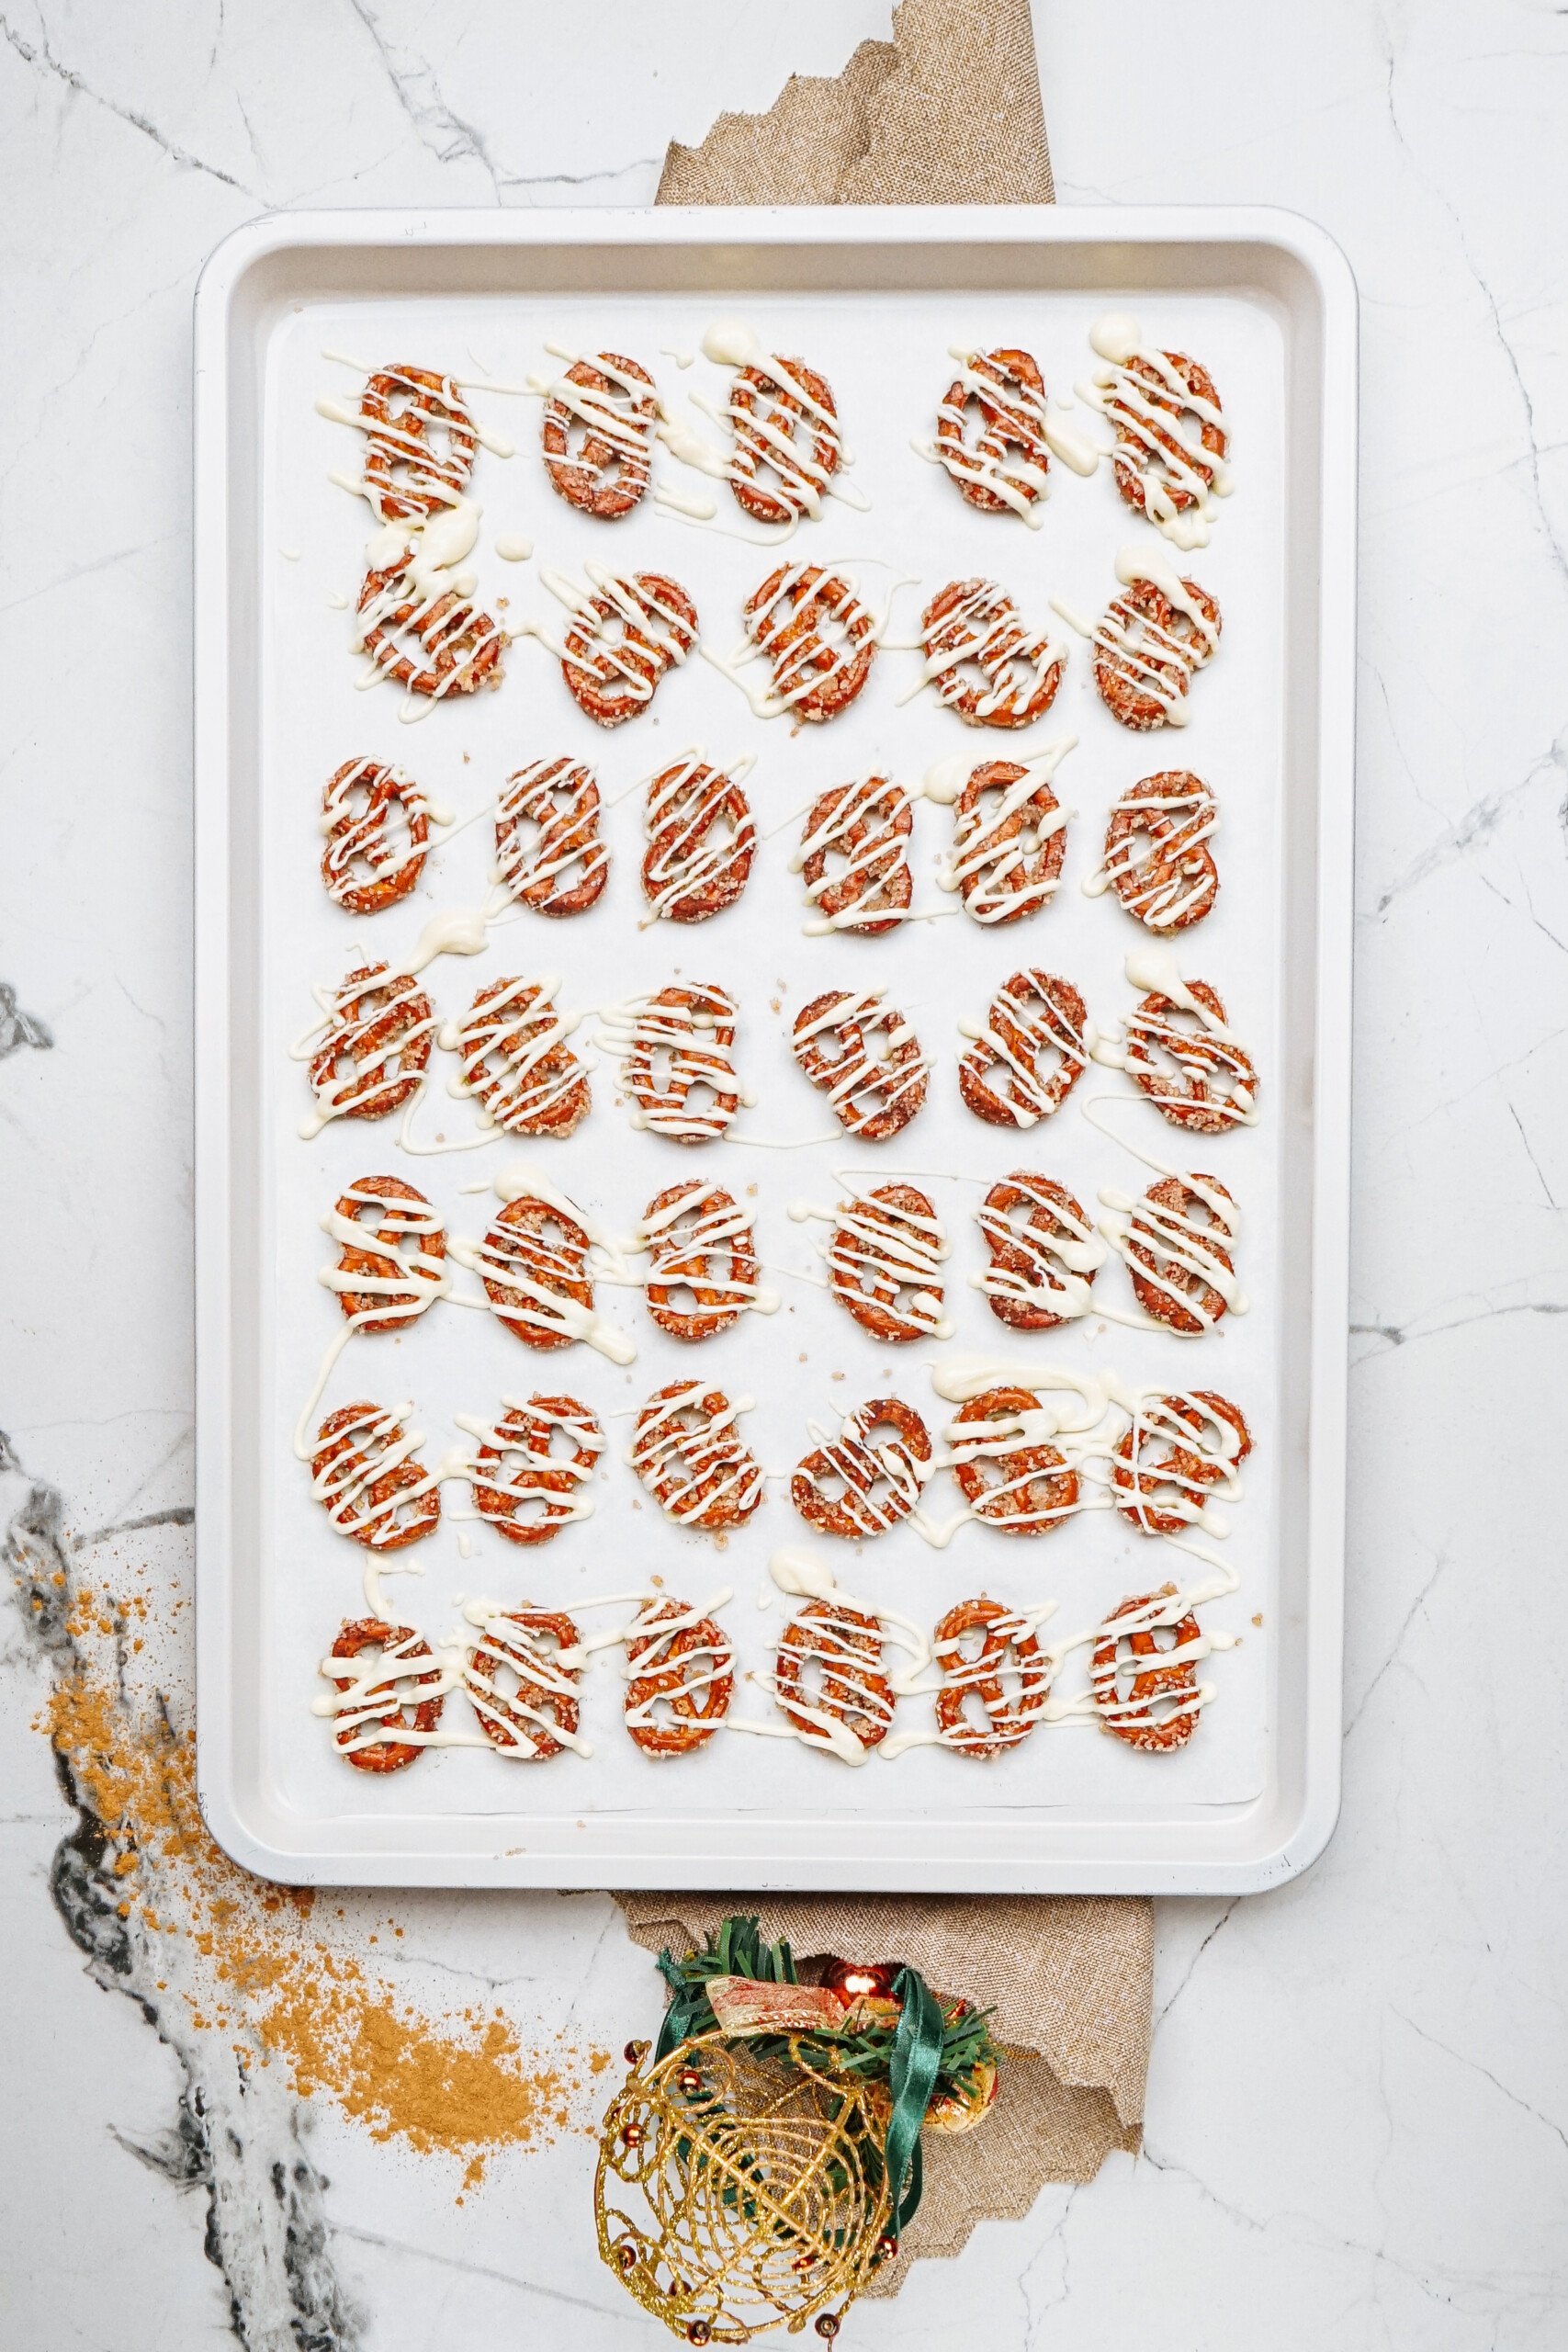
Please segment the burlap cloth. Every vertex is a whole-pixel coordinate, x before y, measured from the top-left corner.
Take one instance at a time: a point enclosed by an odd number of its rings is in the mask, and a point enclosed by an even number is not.
[[[997,2108],[983,2128],[959,2140],[927,2136],[925,2197],[897,2262],[871,2291],[895,2293],[912,2258],[956,2254],[981,2219],[1022,2217],[1045,2181],[1088,2181],[1111,2150],[1138,2147],[1151,2033],[1152,1907],[1145,1900],[712,1895],[637,1892],[616,1895],[635,1940],[651,1950],[698,1942],[729,1912],[759,1913],[768,1938],[786,1937],[802,1961],[823,1954],[913,1963],[935,1987],[992,2007],[994,2034],[1011,2052]],[[1055,199],[1027,0],[905,0],[895,11],[891,41],[863,41],[838,78],[793,77],[765,115],[723,114],[699,147],[670,146],[657,195],[660,205],[1051,202]]]

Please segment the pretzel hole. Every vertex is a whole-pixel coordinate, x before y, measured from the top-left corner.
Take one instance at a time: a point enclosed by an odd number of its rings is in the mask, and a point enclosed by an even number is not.
[[[389,1716],[394,1706],[399,1710],[398,1721],[404,1729],[417,1728],[417,1707],[429,1693],[429,1685],[422,1687],[417,1676],[408,1671],[394,1671],[383,1680],[370,1679],[375,1670],[387,1663],[387,1653],[382,1644],[369,1644],[355,1653],[353,1661],[358,1690],[355,1711],[370,1710]],[[358,1738],[376,1727],[368,1713],[352,1736]]]

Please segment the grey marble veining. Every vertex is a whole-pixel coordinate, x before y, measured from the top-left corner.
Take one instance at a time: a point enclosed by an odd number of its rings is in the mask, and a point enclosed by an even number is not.
[[[1568,2129],[1560,1821],[1568,1754],[1548,1642],[1562,1552],[1554,1485],[1568,1349],[1568,308],[1564,307],[1568,16],[1526,0],[1312,0],[1292,12],[1190,0],[1183,40],[1127,42],[1095,7],[1038,9],[1046,110],[1064,201],[1278,202],[1321,220],[1349,253],[1364,299],[1355,1278],[1345,1816],[1321,1865],[1271,1898],[1164,1907],[1146,2150],[920,2275],[897,2305],[856,2313],[857,2342],[1089,2346],[1121,2339],[1293,2352],[1541,2352],[1562,2339]],[[726,0],[634,13],[586,0],[570,23],[497,0],[14,1],[0,11],[0,112],[9,361],[1,471],[0,1156],[5,1262],[0,1521],[19,1596],[2,1637],[6,2082],[24,2120],[4,2145],[5,2303],[19,2341],[113,2352],[227,2343],[398,2352],[566,2334],[592,2352],[653,2339],[591,2253],[585,2139],[510,2155],[462,2207],[451,2163],[412,2160],[318,2101],[304,2112],[191,2017],[165,1948],[118,1915],[111,1830],[57,1773],[32,1720],[73,1661],[68,1596],[135,1567],[189,1589],[189,299],[201,260],[224,232],[268,205],[646,202],[668,137],[697,138],[720,107],[765,105],[789,71],[832,71],[887,15],[866,0],[739,18]],[[399,1971],[431,2007],[482,1991],[537,2030],[618,2044],[654,2004],[648,1969],[601,1898],[425,1896],[400,1904]],[[188,1720],[183,1617],[119,1667],[123,1705]],[[357,1900],[343,1931],[367,1943],[386,1908]]]

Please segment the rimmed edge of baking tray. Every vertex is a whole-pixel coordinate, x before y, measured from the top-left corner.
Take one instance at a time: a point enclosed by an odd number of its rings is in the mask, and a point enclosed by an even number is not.
[[[285,214],[231,233],[205,265],[195,299],[195,1097],[197,1439],[197,1574],[198,1799],[211,1834],[241,1865],[271,1880],[374,1884],[730,1886],[941,1892],[1241,1894],[1283,1884],[1319,1857],[1338,1817],[1340,1774],[1349,1170],[1356,548],[1357,293],[1347,258],[1323,230],[1272,208],[1098,209],[977,207]],[[1181,286],[1292,286],[1301,328],[1290,345],[1289,401],[1315,418],[1315,431],[1292,434],[1287,462],[1318,514],[1314,658],[1287,723],[1311,729],[1316,781],[1310,1369],[1306,1384],[1306,1584],[1302,1700],[1286,1761],[1266,1795],[1202,1832],[1182,1826],[1183,1855],[1147,1850],[1172,1832],[1146,1821],[1056,1826],[1057,1851],[960,1860],[730,1852],[705,1857],[665,1851],[648,1822],[627,1823],[624,1852],[598,1843],[578,1854],[436,1849],[449,1824],[420,1825],[427,1849],[323,1853],[288,1842],[284,1824],[242,1804],[231,1691],[238,1628],[231,1566],[235,1521],[233,1423],[246,1404],[234,1348],[236,1283],[245,1277],[233,1224],[234,1110],[230,1052],[233,956],[248,944],[231,903],[231,759],[256,717],[257,679],[243,658],[248,618],[233,596],[238,496],[231,452],[254,386],[229,365],[237,322],[286,255],[310,253],[316,271],[352,289],[354,256],[372,252],[414,289],[442,252],[445,291],[458,290],[476,255],[499,248],[600,252],[656,245],[701,249],[706,283],[716,297],[748,283],[745,253],[809,247],[842,259],[841,291],[866,250],[967,245],[998,259],[1027,244],[1051,247],[1058,284],[1136,285],[1181,246],[1201,259]]]

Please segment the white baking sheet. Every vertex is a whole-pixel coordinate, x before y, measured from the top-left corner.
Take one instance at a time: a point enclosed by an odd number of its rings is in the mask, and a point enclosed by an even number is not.
[[[263,810],[261,934],[269,1121],[254,1238],[265,1270],[263,1409],[273,1466],[260,1496],[260,1654],[241,1696],[260,1713],[260,1774],[276,1806],[336,1836],[361,1821],[438,1825],[458,1815],[496,1815],[496,1836],[525,1851],[548,1817],[611,1815],[697,1842],[713,1815],[856,1821],[882,1851],[918,1853],[932,1815],[1014,1823],[1027,1844],[1032,1818],[1177,1823],[1258,1797],[1267,1772],[1274,1676],[1280,1496],[1284,360],[1279,317],[1248,295],[1119,288],[1113,305],[1136,311],[1147,340],[1198,355],[1220,386],[1232,429],[1235,490],[1210,546],[1177,561],[1220,600],[1224,636],[1213,664],[1194,682],[1190,726],[1138,737],[1116,726],[1094,693],[1087,645],[1067,637],[1068,672],[1055,707],[1017,735],[967,729],[928,694],[898,705],[919,656],[887,649],[849,714],[824,728],[758,720],[730,681],[700,659],[669,677],[645,717],[606,733],[581,714],[536,640],[513,645],[501,691],[452,701],[411,728],[397,688],[357,689],[348,616],[362,571],[369,512],[328,481],[358,469],[357,436],[316,413],[318,394],[353,399],[354,374],[330,350],[519,383],[547,360],[546,342],[637,356],[682,413],[690,391],[722,404],[729,381],[700,356],[691,370],[660,351],[694,350],[719,315],[740,314],[766,347],[802,354],[831,382],[868,513],[832,501],[788,554],[852,571],[880,606],[901,574],[891,635],[908,639],[924,601],[949,578],[997,577],[1025,616],[1048,619],[1048,598],[1097,616],[1113,592],[1118,551],[1172,552],[1119,500],[1107,465],[1084,481],[1056,464],[1041,530],[975,512],[909,443],[928,435],[951,371],[948,346],[1017,344],[1032,350],[1054,393],[1093,366],[1088,330],[1112,300],[1104,292],[306,300],[276,326],[266,354],[260,535]],[[773,1317],[691,1350],[658,1332],[636,1291],[601,1290],[599,1306],[637,1341],[627,1370],[584,1348],[544,1354],[523,1348],[491,1318],[440,1303],[404,1336],[355,1339],[321,1407],[412,1398],[427,1462],[461,1442],[457,1413],[491,1417],[503,1396],[569,1389],[604,1419],[594,1516],[524,1553],[488,1526],[448,1520],[408,1561],[420,1578],[387,1578],[394,1611],[442,1637],[466,1595],[577,1611],[586,1598],[658,1580],[680,1598],[706,1603],[722,1586],[740,1670],[765,1668],[792,1606],[766,1572],[773,1550],[805,1542],[830,1556],[850,1591],[931,1626],[953,1602],[984,1590],[1015,1605],[1060,1604],[1044,1638],[1088,1627],[1129,1594],[1206,1572],[1104,1511],[1011,1541],[977,1524],[933,1551],[908,1526],[863,1547],[812,1537],[773,1477],[760,1512],[724,1544],[675,1530],[621,1458],[633,1410],[662,1383],[696,1376],[757,1401],[743,1433],[770,1472],[786,1472],[808,1448],[807,1426],[877,1394],[904,1396],[936,1430],[945,1408],[930,1385],[937,1353],[1112,1368],[1135,1384],[1215,1386],[1245,1409],[1257,1438],[1224,1548],[1240,1589],[1201,1611],[1241,1645],[1205,1661],[1216,1691],[1196,1737],[1165,1758],[1135,1753],[1082,1723],[984,1762],[928,1747],[858,1770],[800,1743],[721,1733],[700,1753],[651,1760],[626,1736],[616,1653],[597,1659],[583,1685],[592,1757],[525,1767],[471,1749],[433,1749],[398,1775],[353,1772],[310,1711],[316,1670],[340,1620],[363,1614],[360,1547],[338,1538],[312,1500],[289,1436],[340,1312],[316,1271],[334,1253],[318,1227],[353,1178],[392,1172],[476,1239],[497,1201],[468,1189],[531,1159],[604,1226],[627,1233],[660,1189],[701,1174],[752,1204],[768,1280],[784,1296]],[[559,975],[558,1004],[577,1011],[676,979],[718,980],[741,1007],[737,1060],[756,1097],[729,1142],[690,1151],[633,1130],[606,1059],[589,1120],[564,1144],[504,1138],[446,1157],[405,1157],[396,1122],[338,1121],[309,1143],[296,1130],[310,1105],[288,1045],[311,1020],[311,983],[348,969],[357,952],[399,965],[435,910],[485,897],[493,833],[487,817],[438,846],[415,895],[395,910],[357,921],[333,906],[317,876],[321,791],[352,755],[406,765],[434,798],[465,819],[526,760],[562,753],[592,763],[608,806],[609,887],[594,910],[570,922],[521,912],[478,957],[437,959],[423,982],[443,1016],[500,975]],[[981,1124],[956,1091],[960,1018],[979,1017],[1007,975],[1034,963],[1072,979],[1101,1027],[1135,1002],[1122,964],[1145,936],[1111,897],[1088,899],[1110,804],[1137,777],[1187,765],[1219,798],[1215,913],[1175,944],[1187,976],[1215,985],[1262,1074],[1257,1128],[1213,1140],[1182,1136],[1114,1072],[1091,1069],[1060,1114],[1019,1137]],[[1008,1332],[968,1283],[986,1260],[973,1220],[986,1184],[1026,1166],[1061,1180],[1092,1211],[1100,1185],[1139,1193],[1153,1176],[1084,1115],[1086,1098],[1118,1097],[1121,1132],[1172,1165],[1217,1175],[1241,1204],[1239,1266],[1252,1310],[1195,1342],[1091,1319],[1032,1340]],[[871,940],[804,937],[800,879],[788,871],[806,804],[827,787],[878,771],[914,785],[936,759],[1024,756],[1074,733],[1055,789],[1074,813],[1062,888],[1042,914],[990,932],[935,887],[953,813],[918,803],[915,902],[943,917]],[[781,556],[656,507],[608,528],[579,515],[553,493],[538,457],[539,401],[473,393],[476,414],[517,445],[510,460],[480,452],[479,604],[559,632],[561,609],[540,583],[542,564],[581,577],[586,559],[681,581],[696,604],[705,640],[724,650],[739,640],[740,605]],[[790,1204],[840,1198],[836,1170],[867,1182],[907,1173],[935,1199],[953,1244],[946,1282],[955,1336],[941,1349],[883,1347],[798,1275],[827,1228],[791,1221]],[[693,744],[720,763],[752,753],[747,786],[764,841],[738,906],[704,927],[640,925],[638,786]],[[830,986],[886,987],[936,1058],[927,1108],[879,1148],[845,1139],[772,1148],[830,1128],[787,1045],[798,1006]],[[445,1092],[456,1058],[438,1052],[416,1126],[423,1137],[476,1133],[475,1112]],[[750,532],[724,486],[660,458],[664,479],[716,496],[728,532]],[[1131,1306],[1126,1270],[1113,1258],[1098,1293]],[[767,1694],[739,1681],[732,1713],[766,1716]],[[501,535],[535,542],[526,564],[493,552]],[[900,1729],[931,1720],[929,1699],[901,1702]],[[927,1498],[935,1517],[958,1506],[942,1476]],[[1088,1653],[1061,1671],[1058,1693],[1082,1686]],[[1066,420],[1104,437],[1081,403]]]

